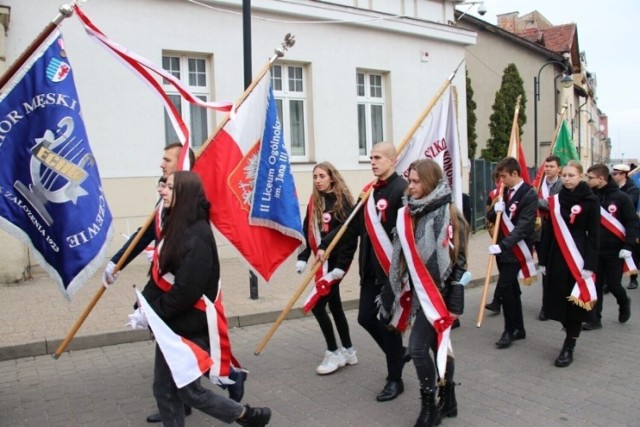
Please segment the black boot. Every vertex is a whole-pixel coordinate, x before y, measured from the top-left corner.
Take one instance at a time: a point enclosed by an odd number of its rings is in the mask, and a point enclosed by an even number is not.
[[[438,388],[438,410],[440,419],[447,417],[457,417],[457,402],[455,394],[455,382],[447,382],[445,385]]]
[[[619,306],[619,321],[620,323],[624,323],[629,320],[630,316],[630,308],[631,300],[627,295],[627,301]]]
[[[566,338],[561,351],[559,355],[555,361],[555,366],[560,367],[567,367],[572,363],[573,359],[573,352],[575,347],[576,339],[570,338]]]
[[[435,391],[432,389],[423,389],[420,391],[422,400],[421,411],[417,420],[414,427],[430,427],[435,426],[439,419],[438,412],[438,408],[436,404],[435,397]]]
[[[237,423],[245,427],[262,427],[266,426],[269,422],[271,417],[271,411],[268,407],[260,408],[254,408],[248,405],[245,405],[245,411],[244,415],[236,420]]]

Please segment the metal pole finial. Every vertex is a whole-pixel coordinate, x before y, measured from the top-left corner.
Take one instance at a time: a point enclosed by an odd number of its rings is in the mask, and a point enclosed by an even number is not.
[[[275,49],[275,54],[279,57],[283,57],[285,52],[290,48],[294,46],[295,44],[295,36],[288,32],[285,36],[280,48]]]

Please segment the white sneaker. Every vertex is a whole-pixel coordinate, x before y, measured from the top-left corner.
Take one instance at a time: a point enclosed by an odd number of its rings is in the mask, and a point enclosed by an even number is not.
[[[330,374],[334,372],[341,367],[345,366],[346,362],[345,358],[343,356],[341,351],[332,352],[327,350],[325,353],[325,356],[321,364],[316,368],[316,372],[320,375]]]
[[[343,356],[345,360],[346,365],[354,365],[358,363],[357,355],[356,354],[356,350],[352,347],[348,349],[347,349],[343,347],[341,350]]]

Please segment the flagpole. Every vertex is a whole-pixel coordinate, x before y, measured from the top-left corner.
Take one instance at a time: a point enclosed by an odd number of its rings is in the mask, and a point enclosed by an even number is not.
[[[60,24],[65,19],[73,15],[73,9],[71,5],[61,5],[59,8],[59,14],[49,23],[45,27],[39,34],[23,52],[2,75],[0,78],[0,90],[6,85],[13,76],[24,64],[42,44],[49,36]]]
[[[258,75],[238,99],[235,104],[237,109],[243,103],[254,88],[266,74],[277,59],[285,55],[283,53],[295,44],[295,38],[291,33],[287,33],[280,47],[276,49],[274,54],[263,68]],[[60,344],[53,356],[56,360],[60,357],[90,313],[106,290],[106,286],[101,286],[96,293],[65,338]],[[155,208],[139,230],[131,243],[127,248],[114,268],[113,274],[116,274],[121,268],[146,231],[153,223],[156,213]],[[230,119],[230,115],[228,113],[221,124],[219,124],[203,146],[196,154],[196,159],[200,156],[204,149]]]
[[[484,313],[484,305],[485,307],[495,255],[491,254],[488,261],[484,285],[482,295],[480,302],[480,308],[476,325],[479,329],[482,324]],[[517,144],[518,121],[521,97],[519,94],[516,101],[516,105],[513,119],[509,145],[507,153],[511,153],[513,145]],[[492,240],[492,245],[496,245],[497,241],[501,218],[503,212],[497,212]],[[504,182],[501,182],[498,195],[500,201],[503,201]]]
[[[302,294],[313,277],[324,261],[316,259],[313,267],[305,277],[265,336],[256,348],[254,352],[255,356],[260,355],[275,332],[280,325],[288,315],[296,302]],[[406,148],[414,134],[442,96],[451,83],[460,67],[464,63],[464,58],[447,79],[442,84],[432,99],[419,116],[409,131],[397,147],[397,153],[399,154]],[[328,259],[333,249],[337,244],[345,232],[349,224],[367,200],[373,189],[371,185],[365,193],[361,194],[359,203],[355,206],[347,219],[342,225],[323,255],[324,260]]]
[[[556,127],[550,148],[550,153],[553,153],[553,149],[554,149],[557,142],[557,139],[564,120],[564,116],[569,105],[564,104],[560,113],[560,119]],[[538,171],[534,180],[536,184],[535,189],[537,194],[540,190],[542,181],[542,174],[544,170],[544,161]],[[537,182],[535,181],[537,178]]]

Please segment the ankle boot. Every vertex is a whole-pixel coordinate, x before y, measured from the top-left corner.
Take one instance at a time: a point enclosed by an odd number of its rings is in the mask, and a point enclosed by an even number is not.
[[[440,419],[447,417],[457,417],[457,403],[455,393],[455,383],[451,381],[452,382],[446,382],[444,386],[438,388],[438,410]]]
[[[566,337],[562,349],[559,355],[555,361],[555,366],[560,367],[567,367],[572,363],[573,359],[573,351],[577,340],[572,338]]]
[[[421,411],[417,420],[414,427],[430,427],[435,426],[438,420],[438,410],[435,399],[435,391],[432,389],[424,389],[420,390],[422,402]]]

